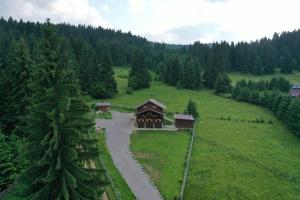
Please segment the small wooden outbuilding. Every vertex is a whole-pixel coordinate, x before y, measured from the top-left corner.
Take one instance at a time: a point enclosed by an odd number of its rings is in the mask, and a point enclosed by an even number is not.
[[[142,104],[136,107],[136,126],[139,128],[161,128],[163,127],[164,113],[165,109],[166,111],[166,106],[154,99],[150,99],[148,100]]]
[[[111,107],[111,103],[107,102],[100,102],[96,104],[96,109],[99,111],[104,112],[108,112]]]
[[[300,84],[294,84],[291,89],[289,93],[289,95],[293,97],[297,97],[300,98]]]
[[[175,124],[176,128],[181,129],[192,129],[194,126],[194,121],[195,121],[192,115],[176,114],[174,114],[174,116]]]

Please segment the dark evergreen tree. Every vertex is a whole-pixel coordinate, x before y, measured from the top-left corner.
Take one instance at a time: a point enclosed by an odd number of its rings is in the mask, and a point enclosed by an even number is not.
[[[203,77],[204,81],[204,86],[210,89],[212,89],[215,87],[219,74],[220,73],[225,71],[226,64],[224,56],[222,56],[222,50],[219,45],[216,44],[213,46],[208,59],[208,66],[204,73]]]
[[[300,101],[296,99],[293,99],[291,102],[287,111],[287,118],[286,123],[289,128],[298,136],[300,136]]]
[[[287,46],[283,46],[280,51],[280,62],[281,72],[287,74],[293,73],[293,70],[296,66],[296,62],[294,58],[293,58],[289,48]]]
[[[256,56],[255,59],[253,69],[253,74],[260,75],[264,74],[263,73],[263,69],[264,71],[262,61],[260,56]]]
[[[8,145],[4,135],[0,130],[0,191],[2,191],[8,187],[8,186],[14,182],[15,177],[16,173],[16,169],[13,162],[13,156],[11,147]]]
[[[151,76],[147,69],[145,61],[144,54],[142,51],[137,51],[135,54],[133,61],[133,63],[130,70],[128,80],[128,87],[133,89],[134,90],[143,89],[141,88],[146,88],[150,87]]]
[[[197,107],[197,105],[194,101],[190,100],[189,101],[186,108],[184,112],[187,114],[191,115],[195,118],[199,118],[199,113]]]
[[[178,58],[174,56],[168,59],[163,73],[163,78],[164,82],[170,85],[176,86],[179,80],[180,76],[180,64]]]
[[[97,65],[96,53],[95,52],[92,48],[91,46],[84,42],[81,43],[81,47],[80,54],[78,64],[79,65],[77,71],[76,69],[78,76],[80,85],[83,90],[89,92],[87,93],[91,94],[91,88],[93,84],[97,82],[98,78],[96,75]]]
[[[100,199],[103,191],[103,182],[100,178],[102,173],[96,166],[99,156],[98,137],[94,130],[94,124],[92,119],[89,115],[90,110],[88,106],[83,102],[78,85],[74,78],[70,63],[68,52],[65,50],[61,40],[56,35],[48,20],[40,46],[41,53],[33,74],[31,86],[33,93],[30,100],[29,113],[27,118],[28,124],[26,130],[29,134],[28,142],[26,153],[31,165],[26,171],[22,179],[28,187],[27,198],[46,200],[63,199],[67,200]]]
[[[215,89],[215,93],[218,94],[231,93],[232,88],[231,81],[227,73],[221,73],[218,77],[216,82]]]
[[[30,92],[28,82],[30,74],[31,66],[30,54],[25,42],[22,38],[18,41],[13,42],[8,55],[8,67],[6,68],[4,81],[6,81],[5,85],[10,88],[5,95],[5,114],[2,119],[2,122],[5,123],[5,131],[9,133],[15,128],[15,133],[20,136],[24,136],[23,130],[22,130],[25,123],[23,119],[26,112],[27,112],[26,108],[28,105],[28,100],[30,96]]]
[[[114,75],[113,66],[112,61],[107,48],[103,53],[104,54],[101,62],[95,70],[94,69],[95,82],[93,82],[91,86],[90,93],[94,98],[110,98],[117,94],[117,84],[114,77]]]
[[[277,92],[276,96],[275,97],[272,102],[272,110],[275,115],[278,111],[279,105],[281,101],[282,97],[282,95]]]
[[[258,91],[256,90],[252,90],[249,94],[249,102],[253,104],[257,104],[256,105],[260,104],[260,96]]]
[[[282,96],[281,100],[278,107],[276,115],[278,119],[284,122],[286,121],[287,113],[288,108],[291,101],[291,97],[289,96]]]

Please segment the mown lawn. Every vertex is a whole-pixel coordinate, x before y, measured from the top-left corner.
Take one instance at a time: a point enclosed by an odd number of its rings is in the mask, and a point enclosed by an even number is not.
[[[201,118],[197,128],[197,133],[193,151],[186,191],[185,192],[185,199],[192,200],[205,199],[268,199],[277,200],[286,199],[291,200],[300,198],[300,139],[296,137],[288,130],[267,110],[263,108],[245,103],[237,102],[230,99],[225,99],[214,95],[213,91],[207,90],[196,91],[184,90],[178,90],[173,87],[167,86],[161,83],[153,82],[151,88],[135,92],[131,95],[121,94],[116,98],[109,100],[114,104],[130,106],[134,106],[142,102],[151,97],[155,98],[167,105],[168,111],[175,112],[182,112],[184,109],[189,99],[193,99],[198,105]],[[251,123],[246,121],[256,120],[256,119],[262,119],[266,122],[271,121],[274,123]],[[138,134],[131,140],[134,147],[138,141],[138,137],[144,137],[143,134]],[[233,120],[221,120],[217,118],[221,116],[229,117]],[[291,78],[295,82],[300,82],[300,77],[295,75],[295,79]],[[156,148],[148,147],[155,154]],[[153,162],[159,162],[156,157],[153,157]],[[239,78],[245,78],[245,75],[239,75]],[[160,179],[158,185],[165,180]],[[151,138],[148,139],[149,145],[151,144]],[[167,193],[163,188],[161,193]],[[179,184],[175,180],[173,184]],[[125,79],[122,84],[126,83]]]
[[[95,118],[102,119],[112,119],[112,115],[111,112],[95,112]]]
[[[181,183],[183,178],[185,164],[191,133],[187,131],[180,131],[176,132],[168,131],[139,131],[131,136],[131,149],[135,158],[141,163],[143,167],[150,176],[152,180],[159,189],[163,197],[168,200],[173,200],[175,196],[179,196]]]

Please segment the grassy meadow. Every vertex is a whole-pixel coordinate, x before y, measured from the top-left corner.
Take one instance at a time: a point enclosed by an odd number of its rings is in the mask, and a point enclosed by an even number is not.
[[[139,131],[131,136],[131,149],[135,158],[141,163],[143,167],[150,176],[152,180],[159,189],[163,197],[168,200],[173,200],[175,196],[179,196],[180,189],[183,177],[184,169],[185,165],[184,165],[187,154],[189,143],[191,136],[190,132],[186,131],[180,131],[176,132],[170,131]]]
[[[120,95],[110,100],[113,105],[124,105],[133,107],[151,97],[155,98],[167,105],[168,112],[182,112],[190,98],[196,101],[200,114],[200,122],[197,127],[195,144],[193,149],[189,175],[185,192],[185,199],[191,200],[204,199],[270,199],[274,200],[278,199],[300,199],[300,139],[295,136],[280,123],[267,109],[246,103],[238,102],[213,95],[213,91],[207,90],[194,91],[177,89],[158,82],[153,82],[150,88],[143,90],[137,91],[130,95],[126,94],[127,75],[128,70],[123,68],[116,68],[116,74]],[[164,143],[151,142],[152,137],[147,140],[147,146],[141,148],[146,134],[134,134],[131,143],[135,154],[144,153],[158,155],[157,148],[161,156],[146,158],[154,160],[141,161],[142,164],[152,167],[154,171],[149,173],[155,181],[162,193],[169,194],[168,189],[162,186],[166,180],[155,178],[155,163],[164,162],[156,159],[168,157],[170,152],[162,151]],[[233,81],[245,78],[258,79],[265,78],[238,74],[230,74]],[[300,82],[299,74],[285,76],[294,82]],[[262,119],[264,121],[273,123],[259,123],[247,122]],[[220,120],[221,115],[225,118],[231,117],[231,120]],[[178,183],[175,179],[172,187],[177,187]]]

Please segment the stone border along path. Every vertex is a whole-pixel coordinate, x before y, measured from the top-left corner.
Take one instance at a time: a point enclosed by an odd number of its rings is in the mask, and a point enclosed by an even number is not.
[[[106,140],[107,145],[113,161],[115,165],[127,183],[130,188],[133,192],[137,199],[142,200],[159,200],[163,199],[158,190],[154,185],[148,176],[144,171],[141,166],[133,157],[129,149],[130,140],[130,136],[134,129],[134,123],[133,114],[123,113],[116,112],[112,111],[112,119],[96,119],[96,125],[105,128]]]

